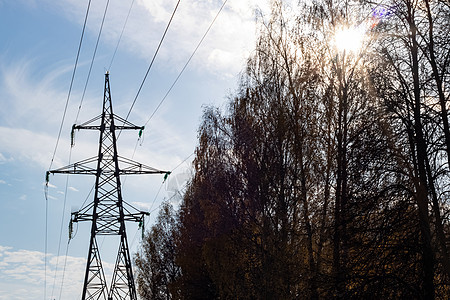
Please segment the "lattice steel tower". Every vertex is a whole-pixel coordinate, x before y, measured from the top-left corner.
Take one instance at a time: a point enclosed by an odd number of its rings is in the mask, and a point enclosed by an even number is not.
[[[124,299],[136,300],[137,298],[125,226],[125,221],[134,221],[143,226],[143,219],[147,212],[138,211],[122,199],[120,175],[139,174],[170,174],[170,172],[158,170],[123,157],[118,156],[116,130],[120,131],[128,129],[143,130],[143,126],[139,127],[114,114],[112,105],[109,80],[109,74],[105,73],[105,82],[102,114],[80,125],[72,125],[72,141],[74,131],[83,129],[100,131],[98,156],[81,161],[58,169],[47,171],[47,181],[50,174],[60,173],[71,174],[81,174],[96,175],[94,200],[76,212],[72,213],[71,222],[92,221],[89,250],[88,254],[82,295],[82,299],[105,299],[109,300]],[[120,237],[119,246],[115,265],[109,289],[108,288],[103,268],[97,241],[97,237],[103,235]]]

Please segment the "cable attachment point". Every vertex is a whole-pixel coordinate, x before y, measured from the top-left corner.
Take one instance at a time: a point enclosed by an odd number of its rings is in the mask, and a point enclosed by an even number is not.
[[[71,219],[69,223],[69,242],[72,238],[73,228],[73,220]]]
[[[172,173],[170,172],[166,172],[164,176],[163,184],[164,183],[164,181],[165,183],[168,178],[168,176]]]
[[[46,174],[45,180],[45,184],[44,191],[45,199],[48,200],[48,189],[49,179],[50,171],[47,171]]]
[[[141,138],[143,133],[143,131],[145,128],[145,126],[143,126],[139,131],[139,135],[138,133],[139,138]]]
[[[141,237],[143,241],[144,238],[145,229],[144,226],[145,228],[144,221],[144,216],[142,216],[142,218],[139,222],[139,229],[141,229]]]
[[[75,131],[75,124],[73,124],[71,132],[71,147],[74,147],[74,143]]]
[[[149,212],[141,211],[140,213],[142,214],[140,219],[139,220],[138,228],[141,229],[141,235],[143,241],[145,234],[145,216],[150,216],[150,214]]]
[[[144,141],[144,137],[143,132],[144,134],[143,130],[145,129],[145,126],[144,126],[139,130],[138,139],[139,144],[141,147]]]

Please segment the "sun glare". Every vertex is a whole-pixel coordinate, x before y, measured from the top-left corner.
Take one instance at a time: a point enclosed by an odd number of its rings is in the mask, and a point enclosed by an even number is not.
[[[342,28],[336,31],[334,37],[334,41],[336,48],[337,46],[338,51],[342,51],[356,53],[361,49],[365,35],[365,30],[362,26],[360,27],[346,28]]]

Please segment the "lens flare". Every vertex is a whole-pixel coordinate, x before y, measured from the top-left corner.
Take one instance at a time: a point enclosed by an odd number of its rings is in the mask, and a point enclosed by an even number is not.
[[[334,37],[334,41],[335,45],[339,51],[342,51],[356,53],[361,49],[364,39],[366,35],[366,31],[364,27],[360,26],[361,27],[345,27],[338,29],[335,33]]]

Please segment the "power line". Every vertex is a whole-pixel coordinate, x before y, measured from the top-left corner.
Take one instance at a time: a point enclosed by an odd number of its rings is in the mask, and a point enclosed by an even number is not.
[[[47,254],[48,234],[48,202],[46,199],[45,204],[45,237],[44,242],[45,244],[44,249],[45,247],[44,264],[44,300],[46,300],[47,284],[47,279],[46,281],[47,275]]]
[[[54,150],[51,160],[50,164],[49,169],[51,169],[55,158],[61,135],[64,123],[70,97],[73,85],[75,75],[79,59],[80,53],[85,31],[91,3],[91,0],[89,0],[86,11],[81,35],[79,43],[75,62],[71,78],[71,80],[65,105],[62,118],[60,127],[58,133],[57,139]],[[44,272],[44,300],[47,296],[47,262],[48,240],[48,203],[47,190],[48,186],[46,184],[45,193],[46,202],[45,209],[45,236],[44,243],[45,241]]]
[[[178,81],[181,76],[196,53],[214,24],[227,2],[229,0],[225,0],[217,13],[204,34],[197,45],[193,52],[172,84],[169,89],[156,108],[145,124],[147,125],[173,88]],[[138,92],[127,116],[128,117],[133,107],[139,93],[145,80],[149,70],[151,67],[151,63],[150,66]],[[174,168],[170,171],[172,172],[180,166],[190,158],[194,153],[193,151],[192,153]],[[150,210],[151,210],[159,194],[164,183],[163,181],[151,205]],[[168,199],[171,200],[175,195]],[[136,146],[135,149],[136,152]],[[170,26],[170,21],[169,24]],[[167,32],[167,27],[166,30]],[[153,64],[153,59],[152,62]]]
[[[61,283],[61,286],[59,295],[59,299],[63,299],[61,297],[63,289],[64,280],[65,274],[67,263],[68,250],[69,248],[70,240],[69,238],[66,248],[65,257],[63,271]]]
[[[97,38],[95,47],[91,61],[89,71],[86,80],[81,100],[76,116],[75,123],[77,122],[81,109],[84,98],[86,92],[92,69],[99,43],[105,19],[109,4],[109,0],[107,0],[101,24]],[[53,298],[56,281],[57,273],[59,265],[59,257],[61,246],[63,228],[64,220],[64,214],[67,201],[68,181],[69,179],[67,175],[66,181],[64,197],[64,201],[61,221],[60,228],[59,240],[58,244],[57,257],[52,289],[51,296]],[[69,165],[71,162],[72,148],[71,146],[69,156]],[[62,275],[64,279],[65,267]],[[67,256],[67,249],[66,254]]]
[[[149,118],[144,125],[145,127],[149,123],[152,118],[160,107],[172,90],[196,53],[201,45],[214,24],[227,2],[229,0],[225,0],[217,13],[204,34],[203,35],[193,52],[172,84]],[[140,92],[155,58],[164,37],[170,24],[180,1],[178,1],[174,11],[161,41],[155,54],[149,67],[142,83],[127,115],[127,119],[130,114],[133,107]],[[186,159],[186,160],[190,157],[193,153]],[[136,152],[136,147],[135,150]]]
[[[143,86],[149,73],[150,69],[151,69],[157,55],[161,46],[175,14],[179,5],[180,1],[181,0],[178,0],[170,19],[168,23],[161,39],[152,59],[144,77],[139,88],[128,113],[126,116],[125,120],[128,120],[128,118],[134,106]]]
[[[67,174],[66,178],[64,194],[64,198],[62,210],[62,215],[61,219],[60,228],[59,238],[57,254],[55,270],[53,284],[52,288],[51,297],[53,300],[54,291],[56,283],[56,280],[59,263],[59,259],[61,246],[62,237],[64,220],[64,216],[67,200],[67,196],[69,180],[69,176]],[[69,165],[71,162],[72,151],[72,147],[71,146],[69,153]],[[63,278],[64,276],[64,271],[63,273]],[[66,250],[66,254],[67,256],[67,252]]]
[[[182,164],[188,160],[191,156],[195,154],[195,152],[193,152],[187,157],[179,164],[174,168],[170,171],[172,172],[182,165]]]
[[[114,52],[108,68],[109,72],[111,69],[111,67],[116,55],[116,53],[118,49],[120,43],[126,26],[131,12],[132,8],[134,4],[135,0],[132,0],[126,19],[122,28],[121,35],[120,33],[119,39],[116,45],[115,50]]]
[[[81,108],[85,95],[90,77],[92,69],[99,43],[100,38],[101,36],[104,23],[109,4],[109,0],[107,0],[101,24],[97,38],[96,43],[91,61],[89,69],[84,88],[80,104],[78,110],[76,118],[76,122],[77,122]]]
[[[193,52],[184,66],[166,93],[145,124],[145,126],[146,126],[160,107],[167,97],[185,70],[202,43],[212,27],[219,15],[223,9],[228,0],[225,0],[219,10],[199,42]]]
[[[156,208],[152,210],[153,206],[155,203],[158,197],[165,182],[166,181],[163,181],[160,186],[156,195],[154,198],[149,210],[150,213],[154,212],[157,208]],[[169,172],[172,173],[185,162],[193,155],[196,154],[193,152],[180,163]],[[138,232],[139,230],[135,232],[133,239],[131,243],[131,246],[133,246]],[[145,224],[144,228],[146,228],[150,220],[150,218],[148,218]],[[173,196],[167,201],[169,201],[175,196]],[[175,195],[177,194],[176,192]]]
[[[156,112],[165,100],[185,70],[203,42],[209,32],[223,9],[226,4],[228,0],[225,0],[217,13],[199,42],[180,72],[162,99],[145,124],[145,127],[152,118]],[[137,94],[134,100],[129,112],[127,115],[127,119],[133,107],[142,87],[145,80],[151,67],[157,52],[156,52],[151,64],[146,74]],[[195,153],[193,152],[179,164],[174,168],[173,167],[172,172],[180,166],[192,156]],[[150,210],[153,206],[161,190],[162,186],[164,182],[163,182],[160,187],[151,205]],[[175,10],[166,29],[166,32],[169,26],[175,12]],[[158,51],[161,44],[163,40],[161,40],[160,44],[157,51]],[[177,7],[180,2],[178,0]],[[175,196],[173,196],[168,200],[170,200]],[[136,152],[136,146],[135,149]]]
[[[85,16],[82,32],[77,52],[76,60],[72,74],[71,81],[66,101],[62,119],[58,134],[57,140],[54,151],[49,168],[50,169],[51,169],[56,153],[60,138],[67,110],[73,84],[74,78],[76,71],[80,53],[81,48],[86,26],[88,16],[90,8],[91,0],[89,0]]]
[[[151,115],[147,121],[146,120],[145,126],[148,124],[159,108],[165,100],[183,73],[201,45],[209,32],[226,4],[228,0],[225,0],[219,10],[202,37],[191,55],[174,81],[167,92]],[[194,151],[171,171],[172,172],[180,166],[191,157],[194,153]],[[161,185],[156,196],[155,197],[151,206],[150,209],[152,208],[160,192],[162,185]],[[168,200],[170,200],[175,196],[173,196]]]

